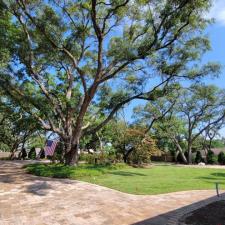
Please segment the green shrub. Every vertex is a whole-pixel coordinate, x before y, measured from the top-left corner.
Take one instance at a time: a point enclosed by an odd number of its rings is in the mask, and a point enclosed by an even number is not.
[[[131,154],[130,154],[128,158],[128,162],[133,164],[137,164],[139,165],[143,163],[150,163],[151,161],[151,155],[147,153],[149,152],[147,151],[146,151],[140,148],[136,148],[138,149],[134,149]]]
[[[116,161],[119,162],[123,162],[123,154],[119,153],[116,153],[115,158],[116,156]]]
[[[97,164],[99,160],[99,156],[95,153],[93,154],[87,154],[86,157],[86,162],[89,164]]]
[[[103,165],[82,164],[81,164],[77,167],[70,166],[66,166],[63,164],[59,164],[53,163],[51,164],[33,164],[25,165],[24,167],[28,173],[34,174],[38,176],[52,177],[57,178],[74,178],[76,179],[80,177],[94,177],[111,172],[111,171],[119,169],[127,168],[127,165],[123,164]]]
[[[197,163],[197,164],[203,161],[203,159],[200,151],[198,151],[196,152],[195,163]]]
[[[86,154],[85,154],[82,152],[79,156],[79,160],[82,161],[86,161]]]
[[[225,156],[224,152],[221,151],[218,156],[218,163],[222,165],[225,165]]]
[[[116,155],[112,153],[111,154],[107,153],[100,153],[96,154],[98,153],[89,154],[81,153],[79,157],[80,162],[81,161],[84,161],[89,164],[97,164],[108,165],[115,162],[120,162],[120,158]]]
[[[214,153],[213,151],[209,150],[207,156],[207,163],[210,164],[216,164],[217,162],[217,158]]]
[[[98,163],[99,159],[99,155],[95,153],[92,154],[88,153],[81,153],[79,157],[80,162],[81,161],[84,161],[89,164],[94,164]]]

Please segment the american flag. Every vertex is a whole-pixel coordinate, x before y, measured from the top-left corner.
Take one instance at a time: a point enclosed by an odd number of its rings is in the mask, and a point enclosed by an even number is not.
[[[45,155],[45,156],[50,155],[48,156],[53,156],[56,146],[58,142],[58,140],[53,140],[55,141],[51,140],[47,140],[46,146],[44,147]]]

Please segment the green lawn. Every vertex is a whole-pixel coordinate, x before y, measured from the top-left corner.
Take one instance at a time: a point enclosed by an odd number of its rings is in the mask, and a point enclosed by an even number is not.
[[[195,168],[180,167],[168,165],[156,165],[151,168],[134,168],[121,164],[114,166],[96,166],[83,164],[76,168],[74,167],[69,167],[58,164],[34,164],[26,166],[26,170],[30,173],[41,176],[76,179],[93,183],[128,193],[137,194],[155,194],[166,193],[185,190],[215,189],[215,182],[219,182],[220,188],[225,190],[225,170],[219,169]]]

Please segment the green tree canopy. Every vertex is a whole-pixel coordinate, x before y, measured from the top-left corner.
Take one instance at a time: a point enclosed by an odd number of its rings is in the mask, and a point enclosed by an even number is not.
[[[1,3],[1,20],[0,24],[4,29],[0,44],[8,59],[4,62],[5,66],[0,68],[0,83],[5,92],[11,99],[40,123],[44,129],[57,133],[65,143],[65,153],[66,163],[71,165],[77,162],[79,141],[84,136],[99,130],[110,120],[121,107],[135,99],[149,100],[153,101],[171,91],[172,84],[180,79],[191,79],[200,78],[209,74],[217,74],[219,66],[212,63],[207,64],[201,68],[197,62],[203,53],[210,49],[209,41],[202,32],[209,22],[203,15],[209,9],[211,4],[209,0],[180,0],[154,1],[137,0],[133,1],[125,0],[108,1],[86,0],[82,1],[74,0],[63,1],[55,0],[46,1],[36,0],[3,1]],[[98,123],[91,123],[90,112],[94,108],[97,115],[103,114],[107,116]],[[151,82],[154,78],[159,82],[155,85]]]

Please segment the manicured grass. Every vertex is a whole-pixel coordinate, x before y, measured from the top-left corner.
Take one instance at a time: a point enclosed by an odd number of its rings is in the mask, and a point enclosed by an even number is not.
[[[128,193],[137,194],[156,194],[187,190],[215,189],[215,183],[218,181],[220,189],[225,190],[225,170],[219,169],[197,168],[180,167],[171,165],[156,165],[150,168],[135,168],[122,164],[110,166],[99,166],[83,164],[76,167],[70,167],[58,164],[34,164],[26,166],[26,170],[30,173],[41,176],[76,179],[93,183]]]

